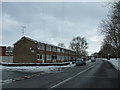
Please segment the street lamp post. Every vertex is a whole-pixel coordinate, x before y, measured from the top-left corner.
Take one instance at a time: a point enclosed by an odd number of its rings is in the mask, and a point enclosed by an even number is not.
[[[108,53],[107,61],[108,60],[110,60],[110,54]]]

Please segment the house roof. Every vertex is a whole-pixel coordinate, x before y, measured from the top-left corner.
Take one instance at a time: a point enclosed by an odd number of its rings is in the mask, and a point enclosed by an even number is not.
[[[37,42],[37,41],[25,36],[23,36],[23,37],[13,44],[14,45],[18,43],[20,41],[24,39],[27,39],[35,43]]]
[[[66,48],[63,48],[59,46],[56,46],[52,44],[48,44],[49,43],[39,42],[37,40],[34,40],[30,38],[29,37],[23,36],[21,39],[18,40],[17,42],[14,43],[13,45],[17,44],[19,41],[21,41],[22,39],[27,39],[35,43],[42,43],[42,44],[45,44],[50,46],[58,47],[58,48],[61,48],[67,50],[73,51],[74,50],[66,49]],[[75,51],[74,52],[75,52]]]
[[[0,48],[6,48],[6,46],[0,46]]]

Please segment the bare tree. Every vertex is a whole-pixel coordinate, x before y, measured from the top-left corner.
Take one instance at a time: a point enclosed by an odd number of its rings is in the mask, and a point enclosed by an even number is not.
[[[100,29],[102,34],[105,35],[104,43],[107,44],[111,45],[112,46],[114,50],[117,55],[117,57],[120,57],[119,52],[120,54],[120,1],[118,2],[116,2],[112,3],[112,11],[110,15],[107,16],[109,17],[105,20],[103,20],[101,26],[100,24]]]
[[[80,36],[76,36],[78,37],[73,38],[71,42],[70,43],[69,48],[77,52],[78,56],[86,56],[87,55],[87,51],[86,50],[88,47],[88,43],[87,43],[85,38],[83,37],[82,39]]]
[[[58,46],[64,48],[66,48],[64,44],[65,43],[58,43]]]

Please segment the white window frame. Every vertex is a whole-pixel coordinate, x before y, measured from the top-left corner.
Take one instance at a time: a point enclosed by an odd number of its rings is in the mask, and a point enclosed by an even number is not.
[[[66,49],[65,53],[68,54],[68,51]]]
[[[37,60],[44,60],[44,54],[38,54],[37,55]],[[38,58],[38,55],[40,58],[40,55],[42,55],[42,59]]]
[[[67,55],[65,59],[68,60],[68,56]]]
[[[55,52],[56,52],[56,47],[52,47],[52,51]]]
[[[60,48],[57,48],[57,52],[61,52]]]
[[[62,60],[64,60],[64,56],[62,56]]]
[[[47,45],[46,47],[46,51],[51,51],[51,46]]]
[[[57,59],[57,56],[56,55],[52,55],[51,58],[52,60],[56,60]],[[52,58],[52,56],[54,57],[54,59]],[[56,57],[56,58],[55,58]]]
[[[61,56],[57,55],[57,60],[61,60]]]
[[[46,55],[46,60],[51,60],[51,55]],[[48,59],[48,57],[49,57],[49,58]]]
[[[71,60],[71,56],[69,56],[69,60]]]
[[[6,51],[6,55],[13,55],[13,51]]]
[[[64,51],[66,50],[62,49],[62,53],[66,52]]]
[[[45,48],[44,44],[38,43],[37,48],[41,50],[45,50]]]

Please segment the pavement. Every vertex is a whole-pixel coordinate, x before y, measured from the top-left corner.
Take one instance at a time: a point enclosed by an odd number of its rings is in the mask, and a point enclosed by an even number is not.
[[[115,69],[120,71],[120,58],[115,59],[117,58],[110,58],[110,60],[109,60],[105,58],[98,58],[98,60],[105,60],[109,62],[111,65],[112,63],[112,65]]]
[[[47,89],[58,88],[119,88],[119,84],[120,85],[118,81],[119,81],[119,72],[114,68],[113,67],[110,63],[106,61],[98,60],[99,61],[89,63],[85,66],[78,66],[66,69],[63,70],[63,72],[51,73],[42,74],[35,77],[29,78],[22,80],[14,81],[10,83],[7,83],[3,85],[2,84],[3,90],[7,88],[43,88]]]

